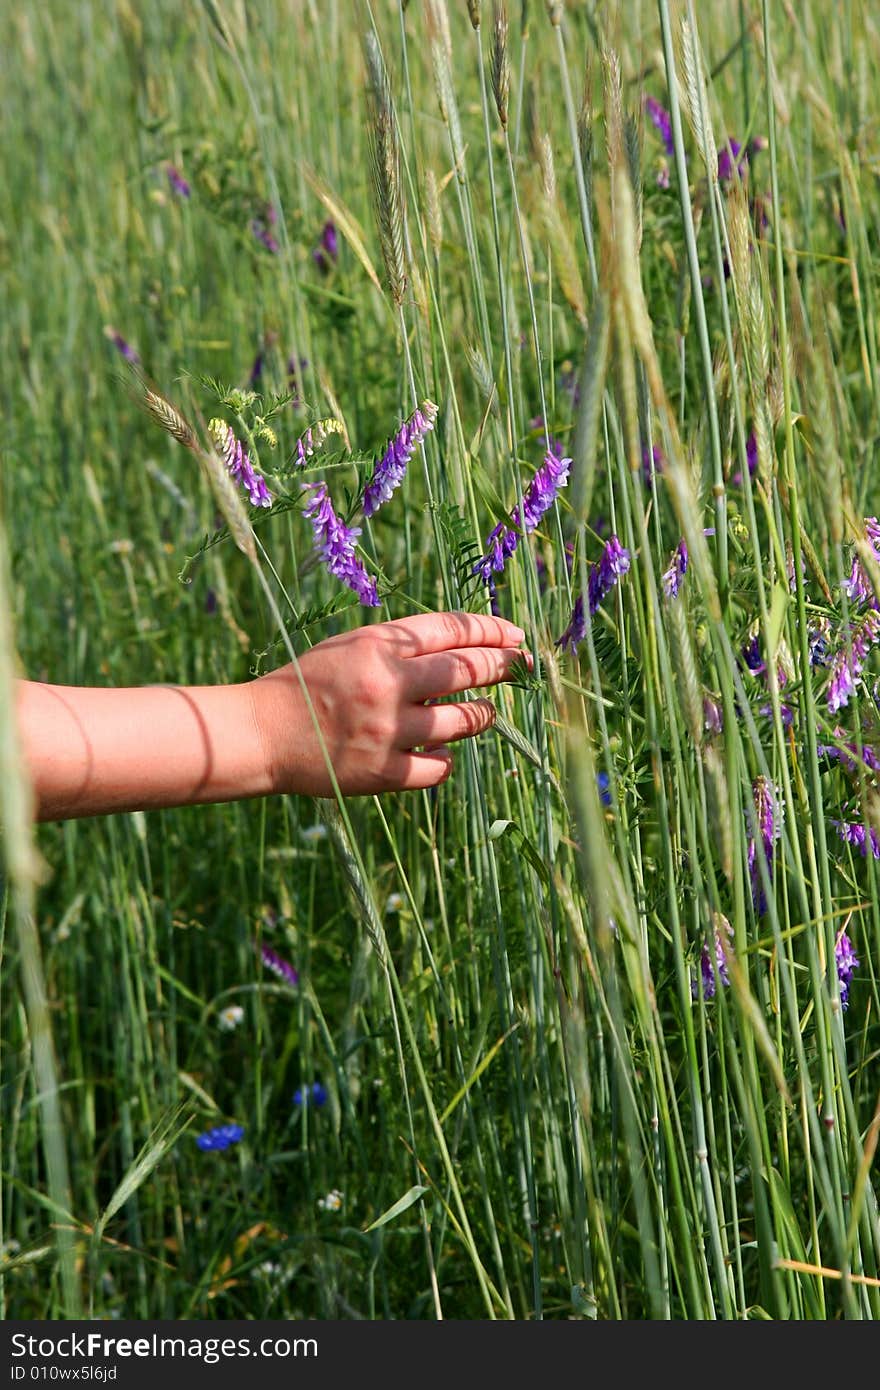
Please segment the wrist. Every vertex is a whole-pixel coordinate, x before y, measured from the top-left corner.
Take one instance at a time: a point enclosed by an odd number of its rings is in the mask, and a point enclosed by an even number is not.
[[[294,750],[301,746],[302,741],[299,733],[302,698],[295,673],[288,666],[253,680],[247,687],[251,702],[252,715],[262,752],[263,772],[267,794],[297,792],[297,768]]]

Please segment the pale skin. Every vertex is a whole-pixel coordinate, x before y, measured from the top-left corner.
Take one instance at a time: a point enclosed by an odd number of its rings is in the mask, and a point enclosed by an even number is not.
[[[503,619],[468,613],[428,614],[359,628],[321,642],[300,657],[299,666],[309,699],[292,664],[249,682],[224,686],[67,687],[20,680],[16,692],[19,733],[35,796],[35,817],[42,821],[253,798],[280,793],[332,796],[335,792],[311,711],[317,718],[342,796],[429,788],[446,781],[453,768],[450,744],[488,730],[496,718],[489,698],[427,703],[508,680],[517,660],[531,664],[521,629]]]

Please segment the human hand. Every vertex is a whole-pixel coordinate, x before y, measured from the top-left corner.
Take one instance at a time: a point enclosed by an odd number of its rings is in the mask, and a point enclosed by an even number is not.
[[[323,641],[301,656],[299,663],[341,792],[346,795],[427,788],[445,781],[453,769],[452,755],[446,744],[484,732],[495,722],[495,709],[488,699],[432,705],[425,702],[508,679],[517,659],[531,663],[531,656],[519,648],[525,636],[521,629],[503,619],[462,612],[423,615],[362,627]],[[254,715],[264,748],[269,782],[274,791],[333,796],[332,783],[297,672],[291,664],[251,682]]]

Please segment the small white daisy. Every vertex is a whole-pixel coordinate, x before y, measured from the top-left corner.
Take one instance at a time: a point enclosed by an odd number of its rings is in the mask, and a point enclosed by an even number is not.
[[[394,892],[389,895],[386,903],[385,910],[386,914],[395,913],[400,912],[405,903],[404,895],[398,892]]]
[[[235,1004],[227,1006],[219,1012],[217,1021],[218,1027],[221,1031],[232,1031],[240,1025],[244,1018],[244,1011],[242,1006]]]
[[[343,1193],[333,1188],[325,1197],[317,1199],[317,1205],[320,1209],[328,1211],[339,1211],[342,1207],[344,1198]]]
[[[309,844],[314,844],[326,839],[328,834],[327,827],[321,823],[316,823],[310,826],[300,828],[299,834],[302,840]]]

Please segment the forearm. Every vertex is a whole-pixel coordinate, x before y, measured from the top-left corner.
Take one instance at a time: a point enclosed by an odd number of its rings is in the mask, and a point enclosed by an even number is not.
[[[109,812],[217,802],[267,795],[272,789],[264,745],[254,714],[252,684],[215,687],[154,686],[131,688],[79,688],[20,681],[17,690],[17,712],[23,751],[35,791],[37,820],[50,820],[103,814]]]

